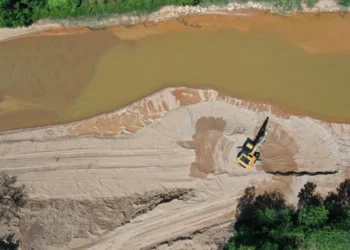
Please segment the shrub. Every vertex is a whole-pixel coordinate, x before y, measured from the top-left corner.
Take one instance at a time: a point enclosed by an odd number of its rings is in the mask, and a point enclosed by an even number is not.
[[[350,5],[350,0],[339,0],[338,4],[339,2],[339,5],[346,7],[349,7]]]
[[[256,196],[254,187],[247,188],[244,195],[239,199],[236,212],[235,233],[225,248],[229,250],[258,249],[325,249],[347,249],[350,244],[350,180],[348,179],[341,183],[337,189],[337,193],[330,193],[324,201],[320,195],[315,193],[316,185],[310,182],[306,183],[304,187],[299,193],[298,209],[291,206],[286,205],[283,195],[277,192],[270,192]]]
[[[319,0],[303,0],[303,3],[306,4],[307,7],[309,8],[313,8],[316,4],[318,1]]]
[[[139,12],[152,12],[166,5],[189,5],[226,4],[233,1],[227,0],[0,0],[0,27],[8,27],[27,26],[40,19],[45,18],[66,18],[80,16],[91,16],[95,17],[101,15],[117,13]],[[302,1],[308,6],[313,6],[318,0],[256,0],[256,2],[266,3],[270,3],[282,12],[290,11],[296,9],[300,11]],[[341,0],[341,4],[347,6],[350,4],[350,0]],[[248,2],[248,0],[235,0],[238,2]]]
[[[25,190],[25,186],[23,185],[18,186],[16,183],[17,179],[16,176],[9,176],[6,172],[2,172],[1,174],[0,172],[0,204],[3,205],[9,205],[14,208],[17,209],[18,207],[22,207],[26,202],[27,198],[27,194]]]

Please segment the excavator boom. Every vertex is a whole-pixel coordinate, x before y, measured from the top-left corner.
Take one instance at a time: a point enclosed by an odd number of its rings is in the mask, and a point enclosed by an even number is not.
[[[257,144],[258,143],[265,137],[266,133],[267,125],[269,118],[270,117],[267,117],[261,127],[257,134],[255,139],[254,140],[254,144]]]

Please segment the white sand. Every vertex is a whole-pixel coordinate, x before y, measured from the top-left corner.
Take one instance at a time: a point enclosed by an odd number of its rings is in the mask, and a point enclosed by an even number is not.
[[[64,125],[0,133],[0,167],[18,176],[20,182],[26,185],[32,200],[36,200],[39,204],[52,203],[54,198],[64,204],[72,200],[72,205],[64,205],[64,209],[52,205],[40,208],[38,213],[26,210],[27,232],[39,221],[44,225],[42,234],[47,235],[44,241],[46,249],[54,249],[55,244],[66,245],[67,250],[85,243],[87,238],[91,243],[80,249],[142,249],[158,245],[203,229],[228,224],[233,221],[236,201],[246,186],[255,185],[260,189],[281,188],[291,202],[307,179],[317,182],[321,192],[327,192],[343,179],[349,176],[350,158],[350,125],[331,124],[305,117],[298,117],[280,113],[268,105],[258,105],[221,95],[213,90],[174,89],[168,88],[118,111],[80,122]],[[260,169],[247,170],[238,166],[235,160],[237,147],[243,143],[247,136],[253,136],[254,129],[259,126],[266,116],[270,116],[274,129],[263,149],[265,153],[275,146],[284,147],[285,153],[274,159],[276,166],[284,166],[274,171],[340,171],[332,176],[275,177]],[[183,142],[190,141],[195,133],[197,121],[205,116],[221,119],[226,123],[220,140],[226,140],[227,144],[218,144],[212,151],[215,171],[203,179],[190,176],[190,165],[196,161],[196,150],[182,146]],[[141,206],[139,198],[154,200],[154,195],[175,192],[181,189],[193,190],[191,198],[181,201],[174,201],[160,205],[153,210],[133,218],[134,210]],[[127,124],[113,136],[101,136],[110,133],[118,126],[114,126],[116,115],[122,120],[131,117],[139,121],[140,126],[135,134],[125,129]],[[95,204],[88,216],[84,211],[89,201]],[[126,224],[112,224],[116,219],[121,221],[128,218],[132,220]],[[196,249],[205,249],[196,240]],[[160,107],[158,103],[165,104],[169,111]],[[132,199],[130,207],[127,202],[119,199]],[[262,163],[270,161],[267,153]],[[28,242],[39,236],[28,236]],[[210,133],[210,129],[203,129],[202,133]],[[52,231],[61,232],[51,236]],[[137,123],[129,119],[128,124]],[[182,246],[181,241],[174,246]],[[126,217],[119,218],[124,212]],[[285,156],[291,157],[287,162]]]

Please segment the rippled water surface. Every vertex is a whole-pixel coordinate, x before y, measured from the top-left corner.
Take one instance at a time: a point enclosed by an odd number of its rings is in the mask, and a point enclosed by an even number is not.
[[[309,114],[327,119],[350,120],[349,76],[350,54],[313,54],[297,47],[264,29],[255,28],[245,34],[234,30],[219,30],[215,32],[203,32],[198,29],[193,32],[175,32],[149,37],[137,42],[119,41],[109,30],[69,36],[28,38],[0,44],[0,86],[2,102],[0,102],[0,129],[2,130],[79,120],[105,112],[114,110],[168,86],[210,87],[236,97],[267,101],[286,109]]]

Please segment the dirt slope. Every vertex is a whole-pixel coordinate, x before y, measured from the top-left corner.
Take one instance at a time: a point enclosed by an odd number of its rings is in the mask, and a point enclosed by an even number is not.
[[[20,182],[26,185],[30,195],[30,201],[23,212],[24,218],[21,224],[23,248],[33,247],[37,249],[148,249],[159,246],[159,249],[186,249],[185,245],[191,242],[193,249],[204,249],[201,243],[207,246],[220,244],[209,240],[206,236],[192,238],[192,234],[201,232],[220,225],[228,229],[233,220],[236,201],[246,186],[255,185],[259,191],[278,188],[283,190],[291,202],[295,202],[291,197],[295,195],[307,180],[311,180],[317,183],[321,192],[326,193],[340,181],[349,176],[350,158],[350,125],[323,122],[307,117],[292,116],[268,105],[247,102],[223,95],[213,90],[178,89],[168,88],[118,111],[86,120],[65,125],[14,131],[0,133],[0,168],[17,175]],[[236,149],[248,136],[252,137],[266,116],[270,116],[272,129],[262,150],[262,165],[252,170],[245,170],[236,164]]]

